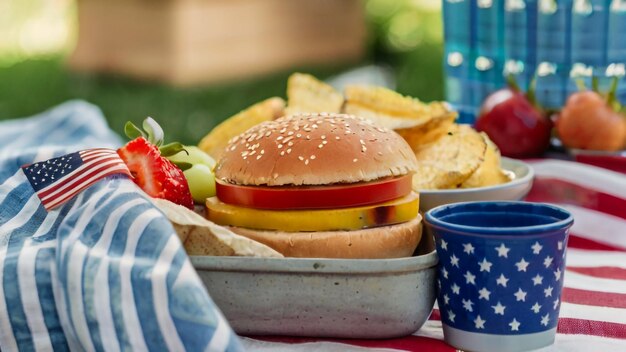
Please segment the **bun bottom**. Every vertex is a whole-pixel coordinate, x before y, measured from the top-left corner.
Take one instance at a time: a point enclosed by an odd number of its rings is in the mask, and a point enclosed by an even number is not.
[[[256,230],[237,227],[229,227],[233,232],[264,244],[272,248],[286,257],[317,258],[375,259],[409,257],[413,254],[422,236],[421,216],[419,215],[414,219],[408,222],[393,225],[350,231],[304,232],[288,232]]]

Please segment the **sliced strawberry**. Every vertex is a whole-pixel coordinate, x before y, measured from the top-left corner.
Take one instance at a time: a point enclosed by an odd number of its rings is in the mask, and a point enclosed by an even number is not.
[[[182,171],[168,160],[162,156],[157,146],[149,142],[144,137],[137,137],[118,150],[118,153],[127,165],[134,178],[134,182],[152,197],[165,199],[184,206],[193,209],[193,201],[189,189],[187,181]]]

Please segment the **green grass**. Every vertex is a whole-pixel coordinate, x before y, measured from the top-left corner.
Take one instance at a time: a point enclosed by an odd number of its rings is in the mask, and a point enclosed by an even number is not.
[[[292,71],[224,85],[190,88],[177,88],[155,83],[140,82],[121,77],[78,74],[72,73],[66,69],[62,57],[47,59],[29,60],[6,67],[0,67],[0,120],[35,114],[70,99],[84,99],[100,107],[107,118],[112,129],[122,134],[124,124],[128,119],[138,123],[146,116],[151,116],[161,123],[166,132],[167,141],[178,140],[184,143],[196,143],[219,122],[254,103],[272,96],[284,97],[287,78]],[[375,58],[392,66],[397,75],[398,91],[428,101],[442,98],[443,94],[441,59],[442,49],[437,45],[425,45],[407,54],[393,55],[382,54]],[[299,71],[309,72],[322,79],[340,72],[347,67],[304,69]]]

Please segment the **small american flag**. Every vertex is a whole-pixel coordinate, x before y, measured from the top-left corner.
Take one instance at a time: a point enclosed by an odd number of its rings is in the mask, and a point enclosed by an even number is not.
[[[46,210],[50,210],[64,203],[83,190],[106,176],[117,174],[131,175],[126,165],[114,149],[97,148],[76,152],[23,167],[24,173],[43,204]]]

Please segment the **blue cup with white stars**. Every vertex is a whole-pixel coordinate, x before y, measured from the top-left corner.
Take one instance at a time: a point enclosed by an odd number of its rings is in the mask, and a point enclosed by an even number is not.
[[[434,237],[439,258],[438,271],[438,303],[446,342],[459,349],[473,351],[522,351],[540,348],[552,344],[556,334],[565,266],[565,255],[569,230],[573,223],[573,217],[569,212],[559,207],[541,203],[519,202],[469,202],[443,205],[426,212],[425,221]]]

